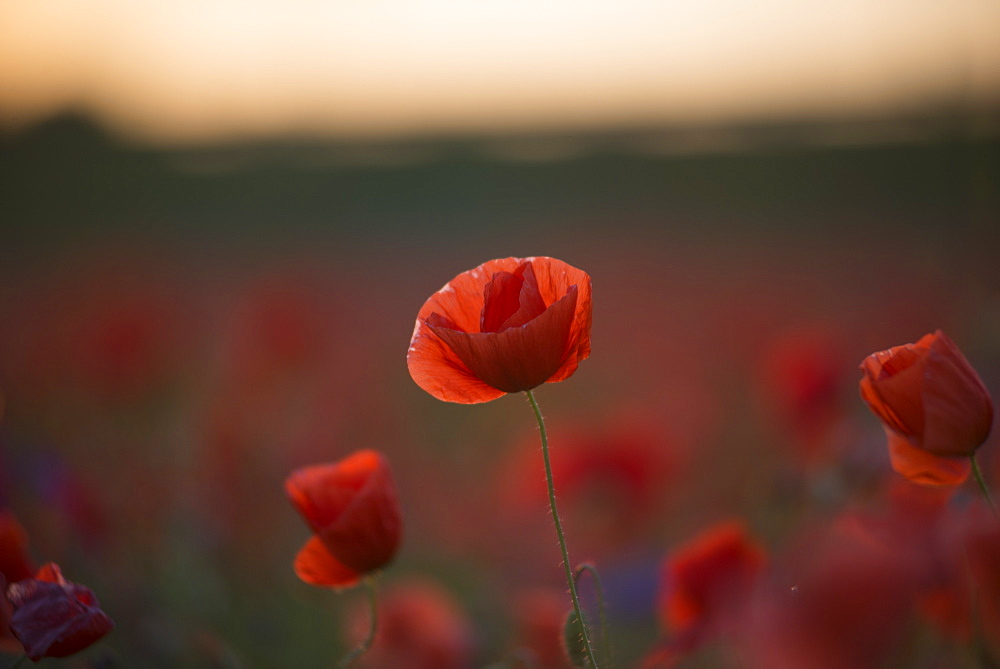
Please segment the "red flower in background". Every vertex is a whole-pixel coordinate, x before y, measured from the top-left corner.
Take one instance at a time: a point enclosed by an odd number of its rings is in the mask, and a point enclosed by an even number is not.
[[[743,656],[738,666],[765,667],[769,669],[832,669],[893,666],[912,615],[912,607],[921,569],[912,562],[913,555],[905,546],[902,552],[873,540],[851,523],[835,523],[830,526],[806,532],[786,551],[772,577],[755,595],[737,629],[740,636],[739,647]]]
[[[560,504],[568,534],[590,559],[601,561],[608,552],[620,551],[636,544],[661,523],[664,506],[675,487],[681,457],[673,439],[639,412],[628,411],[602,422],[590,421],[552,434],[564,447],[551,453],[551,466]],[[512,527],[499,533],[502,543],[527,557],[539,549],[538,541],[550,519],[542,510],[549,508],[543,463],[538,458],[537,432],[529,432],[511,451],[507,460],[494,469],[497,488],[497,521],[514,523]]]
[[[41,568],[34,578],[27,578],[10,585],[7,590],[7,597],[13,609],[9,628],[21,642],[28,657],[36,662],[45,657],[64,657],[85,649],[114,629],[114,622],[101,609],[96,597],[90,589],[65,580],[58,565],[50,562]]]
[[[397,496],[387,462],[381,454],[371,450],[361,450],[338,462],[307,467],[295,471],[285,482],[286,492],[290,500],[316,534],[301,550],[295,560],[295,572],[306,583],[346,588],[354,585],[362,575],[382,568],[394,557],[401,539],[401,519]]]
[[[954,343],[939,330],[922,338],[917,343],[898,346],[869,355],[860,366],[865,375],[860,382],[861,397],[882,421],[888,437],[891,462],[896,471],[915,483],[934,485],[956,485],[965,480],[970,470],[968,458],[987,438],[992,427],[993,409],[990,395],[984,384]]]
[[[0,511],[0,592],[6,592],[7,585],[31,577],[35,572],[34,564],[27,553],[27,534],[12,512],[5,510]],[[18,654],[23,652],[21,644],[10,632],[9,625],[12,613],[11,605],[5,597],[0,597],[0,651]]]
[[[682,635],[714,625],[733,609],[738,608],[750,593],[765,564],[765,551],[750,539],[744,525],[738,521],[726,521],[708,529],[670,554],[663,565],[664,590],[661,596],[660,608],[662,619],[675,634]]]
[[[564,641],[564,625],[568,609],[566,601],[565,592],[557,588],[538,587],[519,591],[513,596],[511,608],[514,619],[514,628],[515,640],[520,650],[531,657],[531,665],[546,669],[562,669],[569,666]]]
[[[381,594],[377,630],[373,645],[360,661],[361,666],[401,669],[459,669],[472,666],[473,630],[464,613],[448,592],[430,582],[414,581],[389,587]],[[366,636],[368,624],[367,613],[360,609],[351,616],[348,631],[355,644]]]
[[[419,386],[438,399],[467,404],[490,401],[506,393],[526,391],[545,383],[566,380],[590,354],[591,302],[591,281],[586,273],[556,259],[545,257],[494,259],[457,276],[427,300],[419,311],[407,358],[410,374]]]
[[[27,553],[27,534],[12,512],[6,510],[0,510],[0,572],[6,579],[9,584],[32,576],[35,571],[34,565]]]

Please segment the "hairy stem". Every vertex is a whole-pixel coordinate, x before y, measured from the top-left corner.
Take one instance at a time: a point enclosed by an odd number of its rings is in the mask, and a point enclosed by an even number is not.
[[[611,665],[611,649],[609,641],[606,613],[606,608],[602,584],[599,574],[595,565],[589,562],[585,562],[577,566],[574,576],[574,578],[578,586],[580,576],[586,571],[591,574],[595,585],[595,592],[598,604],[599,620],[601,635],[601,644],[603,648],[602,659],[607,665]]]
[[[562,555],[562,559],[566,577],[575,613],[580,623],[582,640],[591,666],[597,668],[597,664],[580,604],[570,563],[565,537],[557,507],[549,451],[548,440],[543,417],[532,392],[528,389],[525,393],[534,412],[540,431],[550,506]]]
[[[1000,519],[1000,512],[993,500],[986,484],[974,453],[971,453],[970,458],[973,473],[983,495],[995,515]]]

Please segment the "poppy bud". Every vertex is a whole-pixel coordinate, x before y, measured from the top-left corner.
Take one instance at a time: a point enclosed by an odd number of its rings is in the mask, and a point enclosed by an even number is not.
[[[309,584],[342,587],[354,586],[362,575],[382,568],[394,557],[401,538],[401,520],[397,496],[387,463],[382,455],[372,450],[361,450],[338,462],[307,467],[295,471],[285,482],[286,492],[290,500],[316,534],[301,550],[295,560],[295,571],[301,579]]]
[[[991,397],[984,384],[954,343],[939,330],[922,338],[917,343],[898,346],[869,355],[860,365],[864,375],[860,382],[861,397],[881,420],[888,436],[890,456],[893,468],[912,482],[934,485],[952,485],[960,483],[968,476],[970,466],[967,460],[987,438],[992,427],[993,411]]]
[[[566,380],[590,353],[591,301],[591,281],[586,273],[556,259],[545,257],[494,259],[457,276],[427,300],[419,312],[407,357],[410,374],[419,386],[438,399],[467,404],[490,401],[506,393],[530,390],[544,383]]]

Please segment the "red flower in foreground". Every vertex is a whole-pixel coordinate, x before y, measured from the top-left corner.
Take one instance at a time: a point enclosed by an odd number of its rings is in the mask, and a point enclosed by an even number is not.
[[[662,618],[675,634],[679,635],[692,632],[701,627],[715,624],[732,609],[738,608],[749,595],[758,576],[763,569],[765,561],[765,551],[750,539],[743,524],[737,521],[728,521],[710,528],[669,555],[663,566],[665,589],[660,605]]]
[[[58,565],[49,562],[40,569],[34,578],[28,578],[12,584],[7,588],[7,597],[13,609],[9,628],[21,642],[28,657],[36,662],[45,657],[65,657],[88,647],[110,632],[116,624],[102,611],[94,593],[86,587],[65,580]]]
[[[397,496],[387,462],[381,454],[371,450],[361,450],[338,462],[307,467],[295,471],[285,482],[286,492],[290,500],[316,534],[301,550],[295,559],[296,574],[309,584],[342,587],[354,586],[362,575],[382,568],[393,558],[399,545],[401,534],[401,520]]]
[[[556,259],[545,257],[494,259],[457,276],[427,300],[419,311],[407,358],[410,374],[419,386],[438,399],[467,404],[490,401],[506,393],[526,391],[545,383],[566,380],[590,354],[591,302],[591,281],[586,273]]]
[[[969,458],[989,435],[993,418],[993,408],[990,395],[980,378],[953,342],[939,330],[922,338],[917,343],[898,346],[868,356],[860,365],[864,375],[860,382],[861,397],[882,421],[888,437],[891,462],[894,469],[912,482],[933,485],[955,485],[965,480],[970,470]]]

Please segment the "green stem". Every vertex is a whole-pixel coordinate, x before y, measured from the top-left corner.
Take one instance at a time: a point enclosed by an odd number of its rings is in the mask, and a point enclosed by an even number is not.
[[[590,664],[596,669],[597,664],[580,604],[570,563],[564,532],[557,508],[549,451],[547,434],[543,418],[537,403],[530,389],[525,392],[534,412],[539,427],[542,445],[542,450],[547,482],[550,507],[555,526],[562,555],[562,559],[566,577],[575,613],[580,622],[581,634]]]
[[[977,481],[982,493],[995,515],[1000,519],[1000,512],[994,502],[986,485],[976,458],[975,453],[971,453],[970,458],[973,473]]]
[[[611,665],[611,649],[609,641],[606,613],[606,608],[601,579],[595,565],[589,562],[579,564],[575,572],[574,577],[578,585],[579,579],[584,571],[590,573],[594,581],[596,597],[598,602],[599,620],[601,631],[601,642],[603,649],[603,654],[602,659],[606,664]]]
[[[367,591],[370,614],[370,622],[368,635],[361,644],[345,655],[338,664],[338,669],[346,669],[352,665],[356,660],[369,650],[374,640],[377,628],[377,611],[376,578],[375,574],[365,577],[364,582]]]

